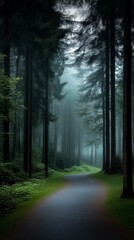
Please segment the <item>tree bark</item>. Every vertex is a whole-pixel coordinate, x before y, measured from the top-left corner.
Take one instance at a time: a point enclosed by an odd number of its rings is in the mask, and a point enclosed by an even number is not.
[[[110,36],[111,54],[111,164],[110,173],[115,173],[116,171],[116,129],[115,122],[116,124],[115,117],[115,13],[114,4],[113,6],[113,10],[110,17]]]
[[[17,150],[17,132],[18,134],[17,129],[18,131],[17,126],[17,114],[15,110],[14,122],[13,125],[13,139],[12,154],[12,158],[15,159]],[[16,61],[16,77],[20,76],[19,75],[19,58],[20,60],[19,56],[19,52],[18,50],[18,55]],[[17,86],[16,87],[17,89]]]
[[[125,198],[134,196],[133,188],[132,173],[132,132],[131,134],[132,128],[132,122],[131,118],[132,116],[131,111],[132,113],[131,106],[131,67],[132,57],[131,36],[131,0],[124,0],[124,12],[125,10],[124,17],[124,72],[123,101],[123,189],[121,197],[125,197]]]
[[[4,117],[3,124],[3,162],[6,162],[10,161],[10,141],[9,128],[10,122],[9,115],[10,99],[9,101],[10,85],[8,77],[9,79],[10,77],[10,42],[9,33],[10,29],[9,22],[9,6],[8,1],[5,1],[4,18],[4,50],[3,48],[4,54],[4,72],[7,79],[4,88],[4,95],[5,101],[4,99],[3,113]]]
[[[32,172],[32,61],[31,50],[29,46],[27,46],[26,55],[26,67],[25,86],[25,94],[24,105],[25,109],[24,116],[24,162],[23,160],[24,171],[29,173],[29,177],[31,178]]]
[[[104,74],[104,70],[102,65],[102,103],[103,109],[102,107],[103,117],[103,163],[102,170],[105,171],[106,157],[106,126],[105,115],[106,117],[105,113],[106,109],[105,94],[105,89]]]
[[[45,164],[45,177],[48,177],[48,161],[49,145],[49,61],[50,60],[46,59],[46,73],[45,71],[46,76],[46,80],[45,84],[46,82],[45,91],[46,91],[45,98],[45,162],[44,160]]]
[[[110,165],[110,135],[109,118],[109,20],[107,17],[106,22],[106,156],[105,169],[105,173],[109,173]]]

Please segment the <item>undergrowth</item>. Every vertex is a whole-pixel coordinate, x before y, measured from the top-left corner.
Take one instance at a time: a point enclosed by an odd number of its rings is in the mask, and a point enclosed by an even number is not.
[[[49,169],[50,177],[46,179],[44,177],[44,173],[42,172],[37,172],[32,176],[35,178],[24,181],[25,178],[22,179],[22,181],[16,183],[12,183],[13,176],[10,169],[6,172],[8,176],[11,176],[5,180],[9,180],[10,181],[5,183],[7,184],[2,183],[0,187],[0,235],[3,240],[6,235],[11,232],[12,228],[24,217],[36,203],[42,199],[40,198],[45,198],[47,197],[65,185],[65,181],[63,181],[63,176],[69,173],[80,173],[85,172],[92,173],[97,171],[100,169],[93,167],[89,166],[83,163],[82,162],[81,166],[73,166],[73,167],[69,169],[65,169],[64,172],[57,172],[51,169]],[[5,168],[2,167],[2,172],[5,172]]]

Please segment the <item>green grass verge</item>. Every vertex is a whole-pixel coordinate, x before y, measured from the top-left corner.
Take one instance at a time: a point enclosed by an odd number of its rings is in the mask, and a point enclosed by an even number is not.
[[[68,173],[66,174],[71,173],[71,174],[74,173],[87,173],[92,174],[97,172],[100,171],[100,168],[99,168],[92,166],[86,164],[82,162],[80,166],[74,166],[70,168],[66,168],[64,169],[64,173]]]
[[[97,172],[99,173],[93,174],[94,179],[95,178],[101,181],[106,185],[108,194],[107,196],[106,203],[107,208],[116,220],[116,221],[120,223],[124,226],[133,234],[134,234],[134,199],[124,199],[120,198],[122,191],[122,176],[120,175],[106,175],[102,172]]]
[[[91,174],[97,172],[101,169],[94,167],[90,166],[86,164],[82,163],[80,167],[74,166],[69,169],[65,169],[65,171],[60,173],[61,172],[56,172],[47,179],[33,179],[30,181],[18,184],[18,183],[11,186],[7,192],[8,196],[7,197],[7,201],[8,199],[10,203],[10,193],[14,192],[18,197],[19,198],[14,200],[17,201],[16,208],[11,210],[5,214],[1,215],[0,218],[0,235],[3,240],[6,238],[6,237],[12,230],[20,220],[21,219],[38,203],[42,198],[46,197],[46,198],[61,188],[65,185],[65,181],[63,181],[64,174],[65,175],[77,173],[84,173],[86,172]],[[21,197],[21,193],[24,199],[20,201]]]
[[[21,219],[38,203],[42,198],[47,197],[55,192],[61,188],[65,185],[65,182],[63,180],[63,174],[59,173],[54,173],[50,178],[46,179],[42,180],[44,179],[39,180],[35,179],[31,180],[29,183],[27,182],[23,184],[22,185],[24,190],[28,189],[29,195],[29,199],[26,199],[28,200],[22,202],[18,202],[17,207],[9,212],[0,216],[0,233],[1,239],[5,240],[4,239],[12,230],[20,220]]]

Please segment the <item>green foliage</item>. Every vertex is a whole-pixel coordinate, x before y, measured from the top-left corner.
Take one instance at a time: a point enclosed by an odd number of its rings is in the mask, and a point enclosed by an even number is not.
[[[20,183],[28,180],[29,177],[28,174],[22,171],[15,173],[16,179],[15,178],[15,183],[17,182],[21,182]]]
[[[1,164],[1,168],[2,166],[6,168],[7,168],[7,169],[12,171],[13,173],[18,172],[22,169],[21,168],[19,164],[9,162],[7,163]]]
[[[71,168],[64,168],[64,172],[69,173],[71,173],[72,169],[71,171]]]
[[[41,172],[37,172],[32,175],[33,178],[38,179],[44,179],[44,172],[43,171]]]
[[[22,182],[28,180],[28,174],[27,174],[22,171],[21,172],[19,166],[15,165],[11,163],[7,163],[5,164],[0,164],[0,185],[4,184],[8,184],[11,185],[16,183],[17,182]]]
[[[8,206],[4,208],[3,214],[0,217],[0,235],[3,240],[5,236],[5,235],[10,233],[10,231],[12,231],[14,226],[20,222],[20,219],[23,219],[27,212],[43,197],[43,198],[48,196],[53,193],[57,190],[65,185],[65,183],[63,180],[63,174],[55,172],[55,174],[51,175],[51,177],[46,180],[42,179],[31,179],[31,181],[27,181],[20,184],[16,184],[11,186],[3,186],[0,190],[0,197],[1,195],[1,191],[3,187],[3,193],[5,190],[5,193],[6,194],[2,193],[7,196],[7,201],[9,205],[10,203],[10,208],[6,209]],[[10,194],[12,194],[12,198],[13,202],[9,200],[10,199]],[[0,201],[1,203],[1,198]]]
[[[100,171],[100,169],[96,167],[91,166],[84,163],[80,163],[82,164],[79,166],[73,166],[70,168],[66,168],[65,167],[64,172],[68,173],[72,173],[72,172],[76,173],[80,173],[84,172],[93,173]]]
[[[17,185],[15,186],[2,186],[0,189],[0,214],[6,213],[12,209],[15,208],[18,202],[19,201],[23,201],[28,199],[29,197],[29,193],[25,188],[19,187]]]
[[[10,118],[10,123],[14,123],[16,120],[20,118],[20,110],[24,109],[23,108],[23,105],[21,93],[17,88],[17,85],[20,80],[20,78],[18,77],[9,77],[5,76],[4,69],[4,57],[1,53],[0,56],[0,129],[0,134],[3,138],[4,131],[3,133],[2,123],[3,125],[3,120],[9,120],[6,118]],[[5,115],[4,116],[3,106],[6,106],[9,110],[9,117]],[[13,135],[12,134],[12,132],[9,132],[5,134]],[[11,131],[11,128],[10,129]]]
[[[41,162],[36,162],[38,161],[34,162],[33,171],[36,173],[40,173],[44,172],[44,168],[45,168],[43,163]]]
[[[94,173],[100,171],[100,168],[92,166],[89,165],[83,162],[82,162],[80,166],[82,169],[91,173]]]
[[[1,166],[0,169],[0,184],[6,184],[4,183],[9,184],[10,184],[10,185],[15,183],[15,174],[13,174],[13,172],[5,167],[3,166]]]
[[[100,172],[92,176],[98,180],[101,181],[106,185],[107,191],[108,195],[107,193],[106,205],[108,209],[113,216],[116,221],[123,224],[123,226],[127,227],[134,235],[134,200],[132,199],[124,199],[120,198],[122,190],[122,175],[117,174],[111,175],[106,175],[102,173],[104,172]]]
[[[8,187],[4,186],[5,187],[1,187],[0,190],[0,204],[1,202],[0,207],[0,214],[5,213],[14,208],[15,208],[16,204],[15,206],[15,202],[14,198],[11,198],[12,194],[11,195],[11,191]]]
[[[38,147],[34,145],[33,144],[32,151],[33,166],[33,173],[41,173],[41,176],[44,171],[44,165],[42,161],[41,163],[42,157],[42,150]]]

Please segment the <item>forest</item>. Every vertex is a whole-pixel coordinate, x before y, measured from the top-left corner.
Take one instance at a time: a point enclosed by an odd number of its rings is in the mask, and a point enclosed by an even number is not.
[[[40,181],[46,181],[57,172],[67,173],[72,169],[76,170],[91,167],[102,170],[104,176],[120,174],[122,181],[120,197],[130,199],[134,197],[133,183],[134,161],[134,17],[134,0],[128,0],[56,0],[0,0],[0,7],[0,203],[0,214],[4,214],[15,207],[15,203],[10,201],[11,188],[18,184],[25,186],[25,182]],[[27,198],[27,193],[19,191],[20,198]]]

